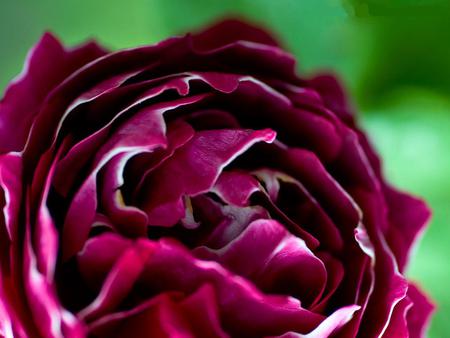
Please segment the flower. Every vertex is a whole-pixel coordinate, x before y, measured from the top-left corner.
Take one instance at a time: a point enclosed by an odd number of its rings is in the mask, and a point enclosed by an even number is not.
[[[51,35],[46,33],[30,53],[23,73],[9,86],[0,105],[0,202],[3,211],[0,224],[0,333],[6,337],[376,337],[421,337],[433,306],[422,293],[402,275],[410,248],[430,216],[424,202],[392,188],[383,178],[378,157],[357,124],[337,79],[327,74],[308,79],[295,74],[295,61],[264,30],[230,19],[197,34],[171,38],[158,44],[110,53],[93,42],[67,50]]]

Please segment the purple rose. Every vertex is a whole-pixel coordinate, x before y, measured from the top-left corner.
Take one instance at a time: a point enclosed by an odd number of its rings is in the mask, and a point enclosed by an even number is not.
[[[30,53],[23,73],[9,86],[0,104],[0,202],[3,212],[0,218],[0,335],[4,337],[338,337],[422,337],[433,307],[425,296],[402,276],[411,246],[431,214],[422,201],[394,189],[384,181],[378,157],[354,119],[342,89],[333,77],[325,74],[308,80],[295,74],[295,60],[262,30],[237,21],[225,21],[199,34],[171,38],[155,45],[110,53],[92,42],[69,50],[47,33]]]

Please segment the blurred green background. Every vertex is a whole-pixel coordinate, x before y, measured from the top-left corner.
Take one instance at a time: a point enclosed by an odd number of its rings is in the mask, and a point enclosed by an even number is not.
[[[420,283],[431,294],[438,306],[429,333],[430,338],[450,337],[450,247],[450,67],[450,6],[447,1],[399,0],[176,0],[97,1],[88,0],[0,0],[0,92],[4,89],[9,80],[20,72],[27,51],[45,30],[51,30],[70,46],[92,37],[113,49],[152,43],[175,34],[198,28],[220,17],[231,16],[246,17],[271,29],[298,59],[298,71],[304,74],[330,69],[341,77],[360,113],[360,118],[383,158],[385,173],[398,187],[406,189],[428,200],[434,211],[431,227],[426,232],[408,271],[409,277]]]

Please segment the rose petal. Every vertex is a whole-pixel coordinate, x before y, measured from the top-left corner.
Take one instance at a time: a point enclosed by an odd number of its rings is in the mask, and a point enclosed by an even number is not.
[[[428,327],[430,319],[435,307],[429,299],[420,291],[418,287],[411,283],[410,282],[408,289],[408,296],[411,300],[413,304],[410,310],[408,311],[407,316],[408,329],[410,338],[419,338],[424,336]]]
[[[393,253],[397,259],[397,263],[401,272],[404,270],[410,254],[413,245],[424,230],[431,216],[431,212],[425,203],[421,200],[395,190],[387,186],[384,191],[386,198],[386,202],[389,207],[389,219],[390,225],[386,235],[387,240]]]
[[[303,303],[310,304],[322,295],[326,284],[327,274],[323,263],[310,251],[302,240],[288,233],[286,229],[277,221],[260,219],[251,223],[243,230],[241,234],[223,247],[215,250],[204,247],[196,248],[193,253],[203,259],[214,260],[233,272],[249,279],[266,292],[287,294],[297,296]]]
[[[278,46],[278,42],[268,33],[262,29],[239,20],[235,19],[228,19],[215,24],[216,25],[211,26],[200,32],[193,35],[193,40],[196,48],[204,50],[209,50],[229,44],[238,41],[251,41],[253,42],[267,45]]]
[[[36,326],[43,337],[51,338],[69,336],[78,337],[82,336],[85,330],[83,324],[75,317],[64,309],[59,302],[54,286],[48,281],[46,277],[39,272],[37,266],[36,258],[32,248],[30,236],[30,230],[28,226],[25,233],[24,254],[24,287],[28,302],[32,312],[32,317]]]
[[[216,130],[198,132],[191,141],[177,151],[146,178],[146,182],[141,189],[141,194],[144,194],[141,208],[147,212],[150,224],[166,226],[170,226],[174,223],[167,223],[166,219],[161,218],[160,209],[180,202],[183,195],[195,195],[209,190],[216,180],[224,167],[258,141],[271,142],[275,139],[275,133],[270,130],[253,131],[249,130]],[[150,191],[157,191],[158,194],[148,193]],[[203,171],[202,175],[198,175],[199,170]]]
[[[346,325],[350,321],[356,312],[361,308],[356,305],[349,305],[351,306],[344,307],[337,310],[329,316],[314,330],[307,334],[299,334],[291,332],[285,334],[277,337],[282,338],[317,338],[330,337],[336,334],[338,334],[342,327]]]
[[[109,272],[98,295],[95,300],[79,313],[79,317],[86,321],[90,321],[115,309],[128,294],[142,271],[145,263],[149,256],[150,252],[146,251],[140,251],[134,248],[130,248],[123,253],[118,258],[116,262]]]
[[[144,108],[130,120],[119,128],[116,132],[100,150],[96,155],[92,171],[89,176],[78,191],[73,199],[66,217],[63,232],[62,242],[63,250],[63,259],[65,260],[81,249],[83,244],[87,238],[97,205],[96,183],[97,181],[96,177],[100,169],[115,156],[119,154],[123,157],[131,157],[141,152],[153,152],[157,147],[166,147],[165,126],[162,115],[165,111],[197,101],[202,97],[190,97],[192,98],[180,99],[162,107],[152,106]],[[135,134],[138,129],[139,135]]]
[[[220,175],[211,191],[219,195],[224,202],[241,207],[248,206],[249,199],[253,193],[261,190],[261,188],[258,181],[253,177],[243,172],[233,171],[231,172],[222,172]]]
[[[116,336],[120,337],[131,336],[139,336],[143,334],[150,334],[157,337],[161,335],[169,336],[216,337],[229,337],[226,333],[222,331],[219,320],[216,315],[218,311],[214,293],[210,286],[205,285],[190,296],[184,298],[178,293],[166,293],[151,299],[150,300],[131,310],[121,312],[106,316],[95,322],[90,327],[91,334],[95,336]]]
[[[100,288],[111,268],[131,244],[131,242],[113,233],[106,233],[99,236],[89,239],[81,252],[78,253],[77,259],[80,272],[84,279],[92,289],[97,290]]]
[[[4,97],[0,102],[0,153],[11,151],[20,151],[24,148],[33,120],[38,113],[43,102],[50,91],[72,73],[92,60],[98,58],[106,53],[103,49],[93,42],[88,43],[77,48],[69,50],[64,48],[57,39],[49,33],[45,33],[35,47],[30,51],[23,71],[8,87]]]
[[[22,159],[19,153],[7,153],[9,154],[0,155],[0,184],[2,199],[4,203],[2,210],[3,215],[0,218],[0,225],[1,233],[5,235],[5,237],[1,236],[2,242],[7,238],[7,241],[16,240],[18,213],[20,205],[22,187],[22,183],[20,179],[20,174],[22,171]],[[5,248],[10,245],[5,243]]]
[[[322,247],[325,247],[332,252],[336,252],[342,249],[343,245],[342,236],[339,229],[308,190],[297,180],[290,176],[281,172],[268,169],[261,169],[253,172],[264,184],[271,198],[287,216],[291,218],[310,234],[317,238],[320,242]]]
[[[152,294],[170,291],[179,291],[185,294],[189,294],[205,283],[211,284],[216,291],[217,299],[223,323],[230,333],[236,332],[245,333],[278,334],[291,330],[304,332],[312,329],[321,322],[322,317],[301,308],[299,303],[292,298],[279,296],[265,296],[245,280],[229,273],[216,263],[197,260],[185,249],[172,241],[164,240],[157,242],[152,242],[148,240],[140,240],[135,243],[142,250],[151,252],[139,281],[139,294],[144,297],[146,292]],[[98,244],[105,238],[111,238],[116,235],[99,235],[96,240]],[[92,263],[95,267],[96,255],[91,255]]]
[[[353,118],[351,110],[347,101],[347,96],[342,86],[339,81],[335,76],[328,74],[322,74],[316,76],[312,79],[308,81],[308,84],[318,91],[325,104],[327,108],[331,110],[338,115],[341,120],[349,124],[353,124]]]

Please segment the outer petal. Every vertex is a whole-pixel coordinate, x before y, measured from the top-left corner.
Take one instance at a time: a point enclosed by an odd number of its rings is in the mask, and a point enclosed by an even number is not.
[[[412,246],[420,235],[424,230],[431,216],[431,212],[425,203],[421,200],[404,193],[395,190],[387,186],[385,190],[386,201],[389,207],[389,217],[390,225],[386,235],[388,243],[396,258],[400,271],[403,271],[407,263]]]
[[[413,284],[409,284],[408,292],[408,296],[412,302],[412,306],[407,315],[408,330],[409,332],[410,338],[421,338],[425,336],[426,330],[430,320],[432,314],[434,309],[434,304]]]
[[[0,242],[2,244],[2,250],[6,250],[11,240],[17,240],[17,232],[18,212],[20,207],[20,203],[22,191],[22,183],[20,179],[22,171],[22,160],[20,154],[16,153],[7,153],[9,154],[0,155],[0,191],[2,203],[2,214],[0,218],[0,232],[1,236]],[[3,259],[7,257],[0,257]],[[8,265],[6,262],[3,263]]]
[[[22,73],[8,88],[4,97],[0,102],[0,153],[10,151],[21,151],[24,147],[33,121],[47,95],[55,87],[76,70],[92,60],[106,54],[104,50],[92,42],[71,50],[65,49],[52,34],[46,33],[28,55],[25,67]]]
[[[248,23],[238,20],[229,19],[220,22],[193,36],[195,47],[199,49],[212,49],[226,45],[238,41],[249,41],[266,45],[278,46],[278,42],[268,33],[262,29],[248,24]]]
[[[346,95],[343,88],[339,82],[337,78],[332,75],[328,74],[324,74],[315,77],[308,82],[313,88],[319,92],[322,99],[326,107],[331,110],[338,115],[340,119],[349,124],[353,124],[353,118],[350,106],[347,100]]]

